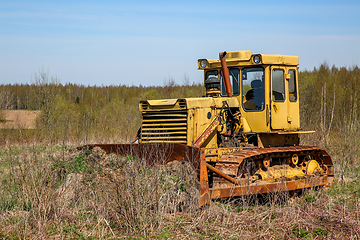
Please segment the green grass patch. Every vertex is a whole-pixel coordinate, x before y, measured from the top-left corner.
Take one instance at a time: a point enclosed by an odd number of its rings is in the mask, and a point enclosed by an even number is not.
[[[307,237],[305,238],[311,237],[310,233],[309,232],[302,229],[298,227],[294,227],[293,226],[292,231],[295,235],[297,237],[302,238]]]
[[[0,199],[0,211],[10,211],[14,209],[17,203],[17,200],[15,199]]]
[[[327,236],[328,234],[327,230],[321,228],[317,228],[319,229],[316,229],[313,231],[315,235],[320,236]]]

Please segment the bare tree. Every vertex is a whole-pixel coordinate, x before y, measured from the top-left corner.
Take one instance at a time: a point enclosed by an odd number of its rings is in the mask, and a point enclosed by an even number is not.
[[[184,74],[183,83],[184,86],[189,86],[190,84],[189,74],[188,76],[185,72]]]
[[[54,127],[54,123],[53,119],[56,118],[53,114],[54,113],[56,96],[59,95],[58,90],[58,86],[61,84],[57,76],[50,76],[49,71],[45,71],[43,68],[34,74],[34,79],[36,87],[34,92],[35,98],[36,103],[35,104],[37,110],[41,110],[41,114],[37,120],[38,128],[43,130],[49,136],[55,133]]]
[[[11,104],[12,102],[13,94],[10,94],[10,92],[4,89],[2,90],[0,90],[0,122],[4,122],[6,120],[5,115],[3,110],[10,109],[12,104]]]
[[[34,81],[36,86],[37,86],[35,94],[37,103],[37,108],[40,109],[42,108],[50,102],[52,102],[57,93],[56,88],[60,83],[60,82],[57,76],[50,76],[49,71],[45,71],[43,67],[41,70],[34,74]]]
[[[12,104],[13,94],[9,94],[11,93],[7,90],[3,89],[4,90],[0,90],[0,109],[3,110],[10,109]]]

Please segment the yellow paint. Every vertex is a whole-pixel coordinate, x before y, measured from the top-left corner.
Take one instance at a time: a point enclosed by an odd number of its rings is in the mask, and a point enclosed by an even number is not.
[[[269,168],[265,171],[261,169],[260,169],[254,174],[256,175],[260,175],[262,180],[265,180],[269,182],[273,182],[279,179],[284,178],[290,179],[292,178],[305,176],[305,174],[309,175],[313,174],[317,172],[322,172],[322,170],[319,164],[316,160],[312,160],[308,162],[307,161],[305,167],[292,167],[288,165],[277,165]],[[298,157],[295,153],[291,159],[293,163],[298,161]]]
[[[251,132],[251,129],[248,123],[246,118],[242,117],[241,118],[241,126],[243,127],[243,131],[246,132]]]
[[[142,123],[147,125],[147,131],[156,131],[159,133],[153,133],[141,132],[145,136],[141,142],[161,141],[176,142],[178,141],[190,145],[204,132],[216,115],[220,112],[225,100],[231,109],[240,111],[239,120],[239,125],[235,127],[235,131],[247,133],[266,133],[293,134],[304,133],[300,132],[299,105],[298,77],[297,72],[299,60],[298,56],[259,54],[253,55],[251,51],[229,51],[226,56],[226,60],[228,68],[238,68],[240,73],[240,88],[239,90],[240,94],[231,98],[227,97],[206,97],[179,99],[149,100],[140,102],[139,108],[143,115]],[[263,110],[248,111],[243,108],[243,103],[245,96],[242,95],[242,70],[247,67],[258,67],[264,68],[262,80],[264,84],[264,95]],[[273,69],[282,69],[283,75],[285,92],[283,94],[284,101],[274,101],[273,97],[272,74]],[[198,59],[198,65],[199,69],[204,70],[204,77],[207,71],[220,71],[221,64],[219,59]],[[226,132],[225,125],[220,123],[216,129],[201,146],[207,148],[217,148],[217,134],[223,134]],[[296,93],[289,90],[290,80],[295,78],[296,82]],[[254,63],[254,56],[260,56],[260,63]],[[186,114],[186,122],[181,122],[181,116]],[[203,68],[200,64],[204,60],[208,65]],[[180,134],[186,134],[185,138]],[[150,139],[156,135],[156,139]],[[154,117],[150,114],[154,112]],[[167,129],[172,129],[170,133]]]
[[[257,174],[260,175],[262,180],[265,180],[269,182],[273,182],[277,180],[277,179],[284,178],[290,179],[296,177],[301,177],[305,176],[305,175],[304,171],[300,168],[292,168],[288,165],[284,165],[282,166],[271,167],[264,171],[261,169],[256,172],[255,175]]]
[[[307,164],[306,173],[308,174],[312,174],[316,171],[320,171],[320,167],[317,161],[316,160],[312,160]]]
[[[260,64],[254,64],[252,60],[253,55],[251,51],[228,51],[226,57],[227,67],[237,66],[241,66],[258,65]],[[261,64],[276,65],[288,65],[297,66],[299,63],[299,57],[297,56],[282,55],[272,54],[255,54],[261,57]],[[221,68],[221,63],[219,59],[198,59],[198,69],[202,69]],[[207,61],[208,64],[205,68],[201,67],[200,62],[203,60]]]
[[[298,159],[299,159],[297,154],[293,154],[291,160],[294,165],[297,165],[298,163]]]
[[[176,103],[178,99],[166,99],[162,100],[148,100],[148,103],[153,106],[160,106],[171,105],[175,105],[175,103]]]
[[[231,147],[229,148],[206,148],[205,153],[206,157],[206,161],[215,162],[223,155],[229,153],[240,151],[243,149],[239,147]]]

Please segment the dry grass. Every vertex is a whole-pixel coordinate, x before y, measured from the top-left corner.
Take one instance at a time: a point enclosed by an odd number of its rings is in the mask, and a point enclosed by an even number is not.
[[[40,114],[40,111],[17,110],[16,110],[2,110],[1,112],[4,116],[4,121],[0,123],[0,129],[35,129],[36,127],[35,125],[37,116]]]
[[[136,239],[140,238],[155,239],[313,239],[359,239],[360,227],[358,185],[358,176],[350,171],[345,174],[346,182],[336,178],[333,189],[316,191],[309,190],[299,197],[288,198],[282,194],[275,194],[267,196],[270,201],[264,204],[249,198],[232,199],[225,202],[214,202],[207,208],[196,210],[193,206],[197,204],[191,196],[196,195],[197,188],[192,178],[191,167],[182,164],[163,167],[151,167],[141,160],[113,155],[106,155],[98,149],[91,151],[69,152],[69,146],[15,146],[3,148],[1,152],[0,171],[1,180],[0,195],[0,239],[26,239],[30,238],[49,239],[69,238],[80,239],[106,239],[125,238]]]
[[[2,184],[0,190],[0,236],[14,238],[31,238],[36,236],[42,238],[87,238],[91,237],[98,238],[133,235],[146,236],[161,229],[165,223],[162,217],[168,213],[174,213],[180,209],[184,211],[194,209],[195,204],[188,200],[199,194],[188,182],[189,178],[196,179],[196,175],[187,169],[192,168],[188,165],[181,165],[178,170],[190,172],[194,175],[187,174],[186,179],[179,174],[169,176],[165,167],[157,167],[151,168],[143,161],[133,158],[126,158],[115,155],[107,155],[102,151],[95,148],[92,152],[88,151],[75,152],[69,153],[67,147],[51,147],[47,146],[40,149],[36,147],[12,147],[7,148],[2,152],[1,163]],[[170,164],[172,172],[176,171],[174,164]],[[171,202],[175,193],[177,200]],[[192,194],[188,194],[189,190],[196,191]]]

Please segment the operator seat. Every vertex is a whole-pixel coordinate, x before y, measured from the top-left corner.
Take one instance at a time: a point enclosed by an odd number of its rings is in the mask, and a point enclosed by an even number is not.
[[[251,82],[251,87],[253,88],[254,92],[254,99],[252,99],[252,102],[254,102],[256,106],[257,110],[262,110],[264,107],[264,88],[263,83],[261,80],[257,79]]]

